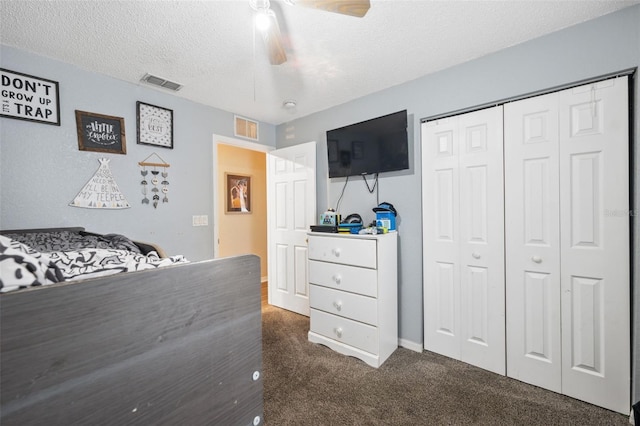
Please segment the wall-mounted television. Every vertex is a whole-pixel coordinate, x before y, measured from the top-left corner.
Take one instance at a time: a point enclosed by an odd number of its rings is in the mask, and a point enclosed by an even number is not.
[[[330,178],[370,174],[409,169],[408,148],[407,111],[403,110],[397,112],[339,128],[327,131],[328,172]]]

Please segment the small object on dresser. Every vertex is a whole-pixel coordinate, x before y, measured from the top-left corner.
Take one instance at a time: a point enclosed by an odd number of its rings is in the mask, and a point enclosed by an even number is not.
[[[330,208],[328,210],[320,215],[320,224],[322,225],[337,226],[340,222],[340,214],[336,213],[334,209]]]
[[[358,234],[359,232],[362,228],[362,224],[360,223],[344,223],[344,222],[339,225],[338,230],[339,233],[354,234]]]
[[[376,213],[376,227],[380,228],[384,228],[388,231],[396,231],[396,220],[397,212],[393,205],[387,202],[383,202],[372,210]]]
[[[337,233],[338,232],[338,228],[337,226],[325,225],[311,225],[309,229],[313,232]]]

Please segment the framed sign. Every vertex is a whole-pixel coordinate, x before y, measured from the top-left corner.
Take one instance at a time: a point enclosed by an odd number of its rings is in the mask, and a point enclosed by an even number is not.
[[[59,103],[59,87],[57,82],[0,68],[0,76],[2,88],[1,95],[0,116],[60,126]]]
[[[171,149],[173,148],[173,111],[169,109],[164,108],[137,101],[137,143],[158,146]]]
[[[251,213],[251,177],[249,176],[226,174],[226,213]]]
[[[123,118],[82,111],[75,110],[79,149],[83,151],[92,151],[119,154],[126,154],[126,145],[124,119]]]

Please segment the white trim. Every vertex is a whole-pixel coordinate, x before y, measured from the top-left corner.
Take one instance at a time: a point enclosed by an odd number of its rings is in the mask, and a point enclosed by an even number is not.
[[[213,199],[212,225],[213,231],[213,257],[215,258],[219,257],[219,246],[218,242],[219,238],[219,232],[218,225],[219,221],[217,216],[219,207],[217,190],[218,186],[218,155],[217,157],[218,144],[224,144],[246,149],[256,151],[267,153],[275,149],[275,147],[265,145],[232,137],[213,134],[212,137],[212,165]]]
[[[423,345],[422,343],[418,343],[404,339],[400,338],[398,340],[398,345],[401,347],[411,350],[415,352],[422,353],[423,351]]]

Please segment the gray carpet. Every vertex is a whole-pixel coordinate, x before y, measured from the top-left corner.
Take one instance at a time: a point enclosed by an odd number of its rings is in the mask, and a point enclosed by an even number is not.
[[[263,304],[263,341],[264,417],[266,426],[303,425],[582,425],[629,425],[627,416],[616,413],[508,378],[429,352],[419,353],[401,347],[377,370],[354,358],[338,354],[324,346],[308,342],[309,318]]]

